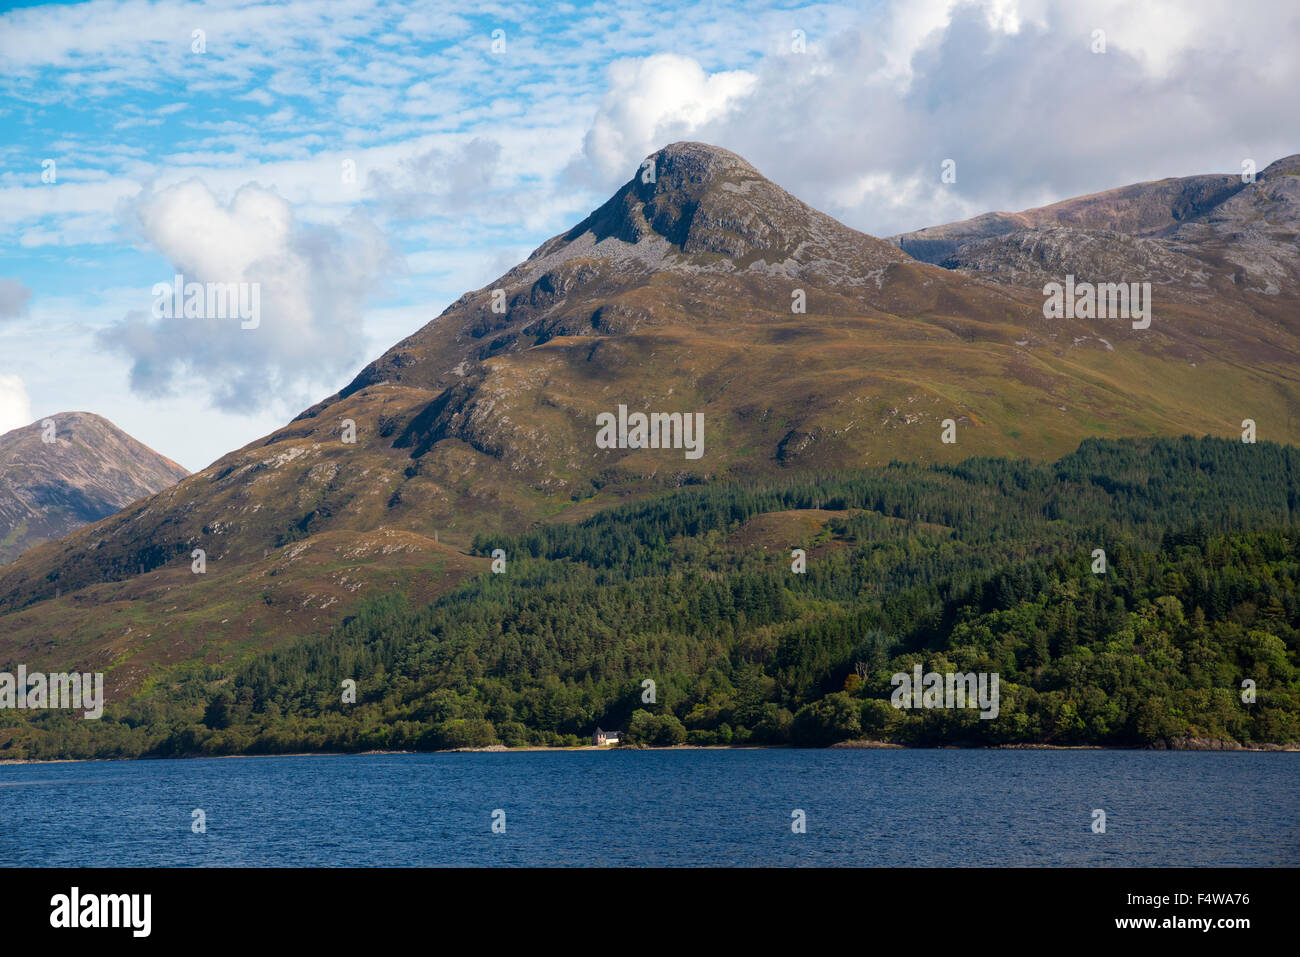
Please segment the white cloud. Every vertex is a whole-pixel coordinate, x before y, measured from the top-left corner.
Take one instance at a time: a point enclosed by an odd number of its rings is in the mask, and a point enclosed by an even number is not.
[[[742,69],[708,74],[695,60],[676,54],[657,54],[641,59],[622,59],[611,64],[608,75],[608,87],[595,121],[585,138],[584,153],[601,174],[627,178],[629,169],[667,142],[690,137],[699,127],[725,114],[735,101],[751,92],[757,78]]]
[[[254,184],[244,184],[226,204],[200,180],[191,180],[142,197],[131,207],[132,227],[190,283],[256,283],[260,292],[260,325],[243,329],[238,318],[151,318],[152,299],[100,334],[99,342],[131,358],[130,387],[143,395],[162,396],[180,390],[208,394],[219,408],[232,411],[254,410],[272,403],[279,405],[307,404],[304,387],[353,368],[365,343],[361,322],[365,303],[392,261],[385,237],[362,215],[356,212],[337,226],[302,224],[282,196]],[[171,273],[157,277],[159,282],[171,282]]]
[[[929,0],[918,5],[896,3],[825,39],[805,55],[769,57],[753,67],[748,92],[701,110],[636,106],[637,78],[651,60],[623,63],[612,89],[629,96],[628,107],[607,99],[588,136],[588,155],[597,165],[619,154],[613,146],[640,137],[620,158],[624,177],[631,174],[627,156],[663,145],[684,127],[692,138],[731,148],[793,194],[862,230],[881,236],[994,210],[1015,210],[1145,180],[1202,173],[1239,171],[1242,160],[1253,157],[1259,167],[1298,150],[1294,129],[1277,120],[1294,112],[1294,90],[1300,86],[1300,61],[1289,54],[1290,38],[1300,33],[1300,7],[1282,2],[1267,4],[1268,15],[1223,18],[1219,6],[1202,0],[1155,6],[1155,14],[1110,0],[1081,3],[1054,0]],[[712,79],[679,62],[677,72],[699,89]],[[940,183],[941,163],[956,160],[957,183]],[[1093,29],[1106,30],[1106,54],[1091,52]]]
[[[23,380],[17,375],[0,374],[0,434],[28,425],[33,421],[31,405]]]
[[[0,278],[0,320],[17,318],[26,312],[32,293],[31,289],[18,280],[6,278]]]
[[[399,161],[396,169],[386,168],[370,171],[367,180],[367,193],[375,195],[390,214],[397,218],[427,217],[436,213],[458,212],[474,206],[491,193],[499,175],[502,147],[495,139],[478,137],[453,149],[435,148]]]

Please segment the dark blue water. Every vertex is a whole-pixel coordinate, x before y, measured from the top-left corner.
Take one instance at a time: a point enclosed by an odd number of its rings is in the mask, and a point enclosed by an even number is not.
[[[796,865],[915,866],[966,865],[1300,865],[1300,754],[1075,751],[779,750],[688,750],[279,757],[1,766],[0,771],[0,864],[9,865],[130,866],[158,865],[383,866],[430,865]],[[206,811],[207,833],[191,833],[192,810]],[[795,808],[806,813],[807,832],[798,835],[790,828]],[[1094,808],[1107,812],[1105,834],[1090,829]],[[492,814],[504,809],[506,832],[492,834]]]

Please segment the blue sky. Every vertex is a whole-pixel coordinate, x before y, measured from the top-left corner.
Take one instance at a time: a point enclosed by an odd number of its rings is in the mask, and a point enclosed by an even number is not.
[[[1250,17],[1226,15],[1219,4],[920,0],[856,4],[706,3],[475,4],[406,3],[359,0],[274,4],[94,0],[90,3],[4,5],[0,27],[0,431],[70,408],[97,412],[192,470],[260,436],[344,384],[372,358],[584,216],[631,175],[644,155],[675,139],[700,139],[733,149],[782,186],[858,229],[882,235],[998,209],[1019,209],[1143,179],[1240,169],[1300,150],[1294,126],[1298,12],[1290,2],[1255,3]],[[258,280],[267,293],[258,330],[153,318],[151,287],[180,271],[198,281]],[[956,159],[957,183],[940,183],[940,163]],[[1105,30],[1106,53],[1092,52],[1096,30]]]

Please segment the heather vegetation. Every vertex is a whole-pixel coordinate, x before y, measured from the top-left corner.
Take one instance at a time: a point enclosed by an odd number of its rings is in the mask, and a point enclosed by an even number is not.
[[[415,607],[400,593],[378,594],[328,634],[298,638],[224,668],[188,664],[161,673],[130,701],[113,704],[98,723],[55,714],[4,713],[0,757],[123,756],[579,744],[597,727],[622,730],[625,744],[787,744],[817,746],[860,737],[911,744],[1182,746],[1192,743],[1288,744],[1300,741],[1300,527],[1296,519],[1300,450],[1287,446],[1186,438],[1087,442],[1057,463],[989,458],[947,466],[912,465],[695,487],[599,513],[582,522],[477,539],[475,553],[506,552],[505,573],[475,576],[431,603]],[[990,721],[971,710],[901,711],[890,705],[891,676],[920,664],[926,671],[996,672],[1001,678],[1001,712]],[[806,574],[792,572],[791,548],[807,550]],[[340,700],[347,679],[358,684],[355,704]],[[643,699],[646,678],[655,682],[654,702]],[[1246,680],[1254,683],[1254,701],[1242,700]],[[1097,572],[1096,549],[1105,550],[1105,572]]]

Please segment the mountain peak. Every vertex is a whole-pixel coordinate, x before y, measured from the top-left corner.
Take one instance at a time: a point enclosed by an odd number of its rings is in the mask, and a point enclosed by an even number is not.
[[[79,411],[60,412],[0,435],[0,564],[10,561],[27,549],[110,515],[136,500],[169,487],[189,474],[184,468],[139,442],[100,415]]]
[[[763,176],[751,163],[727,149],[700,142],[684,141],[670,144],[644,158],[631,178],[611,198],[576,226],[539,247],[512,277],[529,281],[564,260],[580,257],[640,261],[654,269],[733,271],[750,269],[793,276],[813,264],[837,273],[857,275],[906,258],[890,245],[859,232],[810,207]]]
[[[569,232],[538,249],[538,254],[546,255],[555,242],[572,243],[590,233],[594,245],[611,238],[630,245],[646,242],[661,248],[665,242],[683,254],[710,253],[739,257],[760,248],[773,249],[769,233],[753,220],[762,219],[760,205],[781,207],[794,198],[765,179],[750,163],[726,149],[698,142],[677,142],[645,157],[631,178],[609,200]],[[714,224],[712,214],[727,206],[734,207],[726,222]],[[731,227],[732,237],[722,236],[718,225]],[[731,198],[757,193],[748,203]]]
[[[680,141],[668,145],[647,157],[645,163],[654,159],[656,167],[656,179],[669,178],[678,184],[691,183],[705,183],[732,175],[762,178],[757,170],[741,156],[723,148],[697,141]],[[633,181],[641,179],[638,174]]]

